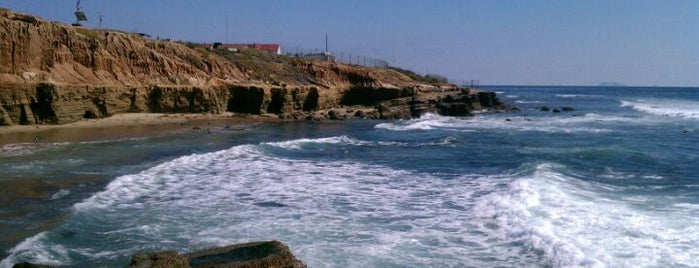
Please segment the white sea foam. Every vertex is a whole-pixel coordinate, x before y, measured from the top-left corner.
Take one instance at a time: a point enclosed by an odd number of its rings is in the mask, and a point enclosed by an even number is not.
[[[418,130],[431,130],[437,128],[447,128],[451,127],[456,126],[458,127],[459,119],[452,117],[446,117],[430,113],[423,115],[419,118],[408,120],[399,120],[394,122],[377,124],[375,127],[376,128],[391,130],[395,131]]]
[[[568,99],[573,98],[593,98],[602,97],[602,95],[590,94],[556,94],[555,97],[560,98]]]
[[[664,178],[663,176],[655,175],[645,175],[641,176],[641,178],[651,180],[663,180]]]
[[[519,177],[501,191],[489,195],[480,200],[473,210],[482,221],[480,229],[506,240],[524,243],[545,255],[549,266],[558,267],[634,267],[647,266],[662,267],[699,265],[699,253],[694,249],[699,240],[699,228],[696,224],[699,219],[690,215],[679,216],[673,215],[666,210],[640,210],[636,207],[616,198],[610,198],[603,193],[619,193],[620,189],[612,189],[608,186],[602,187],[598,184],[587,182],[556,172],[556,166],[549,164],[541,164],[533,174]],[[690,205],[679,205],[683,207],[694,207]],[[640,200],[631,204],[644,201]]]
[[[9,268],[13,266],[18,258],[27,259],[31,259],[35,263],[58,266],[61,265],[70,265],[71,261],[68,255],[68,249],[60,244],[52,244],[46,243],[46,232],[42,232],[32,237],[26,239],[7,252],[11,255],[9,257],[0,261],[0,268]]]
[[[556,94],[555,96],[559,98],[576,98],[581,96],[582,95],[574,94]]]
[[[515,103],[524,104],[540,104],[545,102],[539,101],[523,100],[516,100]]]
[[[666,99],[641,99],[643,100],[627,101],[620,101],[622,107],[630,107],[641,112],[661,116],[693,119],[699,119],[699,102],[695,101]]]
[[[70,239],[57,242],[41,234],[15,247],[4,262],[10,264],[19,261],[59,264],[72,264],[79,255],[84,259],[128,258],[133,252],[157,245],[182,251],[253,240],[279,239],[290,244],[295,253],[312,267],[345,266],[413,266],[417,264],[444,267],[458,267],[465,263],[483,267],[492,261],[478,259],[483,256],[495,258],[504,252],[490,252],[483,236],[471,233],[469,208],[475,203],[474,197],[486,193],[502,182],[502,178],[483,179],[468,176],[446,180],[422,174],[376,165],[344,161],[316,161],[281,158],[265,153],[262,144],[237,146],[227,150],[205,154],[184,156],[138,173],[119,177],[107,185],[105,190],[75,205],[75,216],[61,227],[67,230],[80,230]],[[69,243],[114,245],[127,250],[101,249],[86,249]],[[47,251],[61,245],[65,252]],[[526,258],[514,257],[522,263],[526,263]],[[100,230],[96,235],[88,232],[92,229]],[[450,143],[453,138],[446,137],[443,142]]]
[[[364,146],[427,146],[450,145],[455,143],[459,140],[452,136],[448,136],[433,142],[419,143],[414,143],[395,141],[367,141],[358,139],[344,135],[340,136],[311,139],[300,139],[277,142],[270,142],[260,143],[264,146],[271,146],[291,150],[300,150],[309,149],[309,146],[316,145],[322,146],[323,145],[341,145]]]
[[[60,143],[23,143],[7,144],[0,148],[0,155],[9,156],[22,156],[44,151],[56,150],[66,146],[71,143],[65,142]]]
[[[672,205],[674,206],[672,207],[678,208],[695,211],[698,210],[699,210],[699,204],[687,203],[677,203]]]
[[[66,189],[60,189],[60,190],[51,195],[50,200],[56,200],[61,198],[71,193],[70,192],[70,191]]]
[[[339,144],[360,145],[365,144],[368,142],[358,140],[347,136],[343,136],[329,137],[325,138],[309,139],[300,139],[278,142],[269,142],[264,144],[287,149],[299,150],[302,149],[302,146],[308,144]]]
[[[699,241],[698,219],[693,214],[671,215],[667,210],[641,210],[631,205],[651,201],[638,197],[633,203],[611,197],[623,188],[583,181],[559,172],[563,167],[551,164],[539,164],[533,172],[526,167],[516,173],[493,176],[471,175],[448,179],[379,165],[349,161],[317,161],[276,157],[263,149],[271,144],[239,146],[213,153],[184,156],[141,172],[116,178],[101,192],[75,205],[75,216],[61,227],[85,233],[63,240],[52,240],[44,233],[26,240],[15,247],[3,262],[4,268],[20,260],[59,265],[76,264],[74,258],[99,259],[127,258],[136,251],[146,250],[155,245],[182,251],[254,240],[279,239],[289,244],[296,255],[311,267],[406,266],[444,267],[483,266],[621,267],[698,265],[699,253],[692,249]],[[331,146],[338,140],[351,143],[362,142],[350,137],[321,138]],[[120,248],[81,248],[86,245],[115,245]],[[693,206],[681,203],[675,205],[673,211]],[[443,142],[452,142],[448,136]]]
[[[459,119],[455,117],[450,117],[442,116],[435,114],[429,113],[423,115],[419,118],[407,120],[400,120],[393,122],[376,124],[375,128],[396,131],[403,131],[426,130],[439,129],[458,128],[464,124],[463,119]]]
[[[432,130],[437,129],[464,132],[468,132],[487,129],[511,129],[523,131],[534,131],[556,133],[574,133],[578,132],[587,133],[596,133],[609,132],[611,127],[616,127],[611,123],[624,122],[630,122],[629,118],[618,116],[609,116],[590,113],[583,116],[538,117],[527,117],[517,116],[506,119],[498,116],[481,116],[470,118],[463,118],[444,116],[429,114],[424,115],[420,118],[408,120],[401,120],[394,122],[377,124],[374,128],[396,131],[407,131]]]
[[[85,141],[77,143],[65,142],[35,142],[19,143],[9,144],[3,145],[0,149],[0,156],[22,156],[29,155],[40,152],[60,150],[65,148],[70,145],[75,144],[98,144],[114,142],[133,141],[142,140],[147,139],[144,137],[140,137],[136,138],[128,138],[107,140],[89,141]]]

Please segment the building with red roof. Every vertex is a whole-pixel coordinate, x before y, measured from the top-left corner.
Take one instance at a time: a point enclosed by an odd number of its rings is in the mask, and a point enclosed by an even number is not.
[[[235,48],[239,49],[246,48],[253,48],[262,51],[274,54],[282,54],[281,47],[279,44],[260,44],[254,43],[250,44],[238,43],[214,43],[211,47],[215,49],[220,47],[227,48]]]

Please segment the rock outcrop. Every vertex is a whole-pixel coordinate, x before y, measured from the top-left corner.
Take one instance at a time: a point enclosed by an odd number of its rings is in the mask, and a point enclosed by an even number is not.
[[[191,268],[207,267],[228,268],[265,268],[269,267],[286,268],[306,268],[307,266],[293,255],[288,246],[278,241],[263,241],[261,242],[254,242],[207,249],[185,254],[180,254],[174,251],[164,251],[148,253],[138,253],[133,256],[131,262],[126,268]],[[54,266],[43,265],[24,262],[13,265],[13,268],[49,268]]]
[[[264,242],[253,242],[203,250],[181,255],[173,251],[166,251],[151,253],[139,253],[134,256],[128,268],[180,267],[191,267],[252,268],[272,267],[287,268],[305,268],[306,266],[292,254],[288,247],[282,243],[277,241],[266,241]]]
[[[459,94],[445,93],[441,98],[434,95],[456,89],[454,85],[425,83],[414,79],[397,69],[385,68],[368,68],[321,61],[312,61],[268,54],[250,50],[233,53],[226,50],[212,50],[193,44],[150,39],[134,34],[109,30],[97,30],[45,21],[33,16],[0,9],[0,125],[59,124],[74,122],[86,118],[98,118],[126,112],[189,113],[213,113],[232,112],[246,114],[275,114],[282,118],[305,119],[329,118],[328,110],[340,108],[362,111],[361,117],[404,118],[417,115],[416,111],[431,111],[452,115],[467,115],[474,109],[504,107],[498,102],[480,101],[484,99],[497,99],[494,95],[486,98],[475,91],[466,91]],[[426,109],[410,110],[413,95],[417,95],[418,102],[424,99],[441,102],[449,95],[452,99],[439,105],[428,104]]]

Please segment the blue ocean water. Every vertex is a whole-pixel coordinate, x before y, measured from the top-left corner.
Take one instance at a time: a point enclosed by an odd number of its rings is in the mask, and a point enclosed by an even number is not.
[[[446,117],[428,114],[419,119],[400,121],[301,122],[251,126],[236,130],[218,129],[206,133],[187,131],[152,137],[84,143],[9,144],[0,153],[0,182],[8,189],[33,193],[39,197],[2,201],[0,224],[3,234],[26,234],[15,244],[7,245],[1,268],[20,261],[80,267],[124,267],[135,252],[172,249],[182,252],[254,240],[279,240],[288,244],[296,256],[312,267],[699,267],[699,88],[569,87],[492,87],[504,101],[521,109],[517,112],[480,114],[469,118]],[[557,110],[567,105],[575,111],[555,113],[539,111],[543,105]]]

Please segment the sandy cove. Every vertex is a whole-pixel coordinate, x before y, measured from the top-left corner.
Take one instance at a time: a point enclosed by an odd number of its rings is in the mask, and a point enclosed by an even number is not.
[[[242,115],[230,113],[214,114],[173,114],[151,113],[125,113],[99,119],[86,119],[72,123],[59,125],[26,125],[0,126],[0,146],[16,143],[39,142],[73,142],[107,140],[161,135],[175,131],[192,130],[205,130],[211,128],[218,128],[235,126],[241,128],[248,125],[283,121],[276,116]]]

